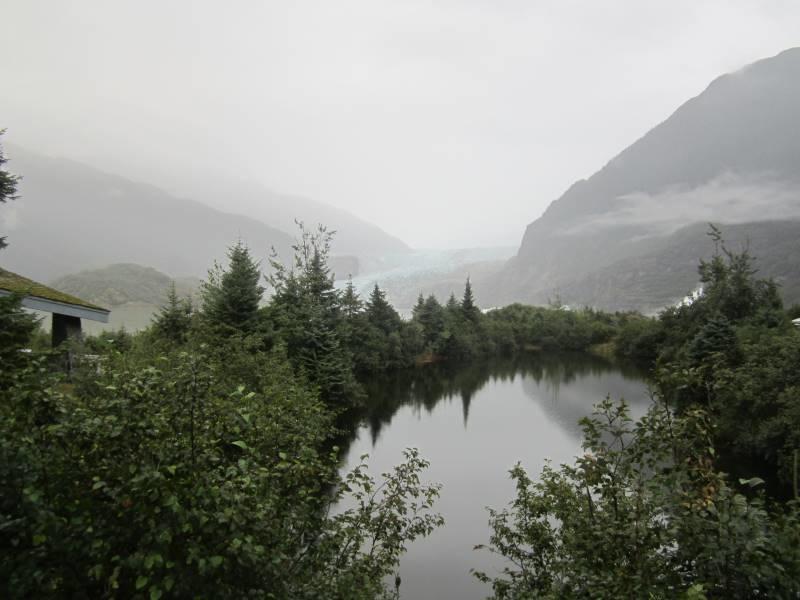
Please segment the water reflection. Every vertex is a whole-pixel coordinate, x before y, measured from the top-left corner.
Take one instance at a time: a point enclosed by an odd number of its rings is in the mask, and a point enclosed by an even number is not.
[[[641,415],[649,403],[644,377],[637,369],[592,356],[539,354],[512,359],[484,361],[459,368],[444,364],[377,377],[363,383],[369,397],[363,410],[342,420],[340,426],[345,430],[343,470],[354,465],[361,454],[369,454],[370,472],[377,476],[401,460],[402,449],[414,445],[431,464],[425,479],[442,483],[442,494],[435,508],[445,516],[446,524],[429,538],[412,543],[400,566],[403,583],[401,594],[404,599],[426,598],[453,599],[485,598],[489,591],[469,575],[471,567],[491,572],[501,567],[499,560],[485,553],[473,552],[472,547],[488,540],[486,506],[503,507],[513,498],[514,488],[507,471],[518,461],[535,477],[549,458],[556,464],[569,461],[580,451],[581,435],[578,420],[591,412],[592,406],[607,395],[626,398],[631,405],[634,416]]]
[[[574,430],[579,419],[587,414],[586,399],[592,396],[594,404],[612,390],[599,390],[591,386],[602,376],[617,376],[630,383],[627,395],[617,384],[615,396],[635,401],[640,400],[644,373],[634,365],[627,363],[618,363],[593,355],[578,353],[561,353],[543,354],[535,353],[512,358],[495,358],[467,365],[434,364],[420,368],[380,375],[362,382],[368,399],[363,408],[344,416],[338,426],[347,433],[354,433],[360,423],[369,428],[373,447],[377,444],[383,427],[389,424],[397,411],[404,406],[412,407],[416,413],[423,411],[431,413],[439,403],[460,400],[462,406],[463,426],[467,429],[471,404],[476,394],[490,382],[513,383],[520,381],[523,388],[532,399],[540,403],[559,424]]]

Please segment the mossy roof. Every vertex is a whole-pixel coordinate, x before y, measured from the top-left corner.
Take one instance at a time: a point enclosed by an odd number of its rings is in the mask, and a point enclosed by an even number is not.
[[[64,303],[107,312],[107,309],[96,305],[71,295],[44,285],[22,276],[0,268],[0,290],[4,290],[26,296],[32,296],[56,302]]]

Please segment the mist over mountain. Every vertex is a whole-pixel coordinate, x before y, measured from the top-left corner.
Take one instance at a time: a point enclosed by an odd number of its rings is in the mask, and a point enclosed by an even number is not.
[[[399,239],[390,235],[378,227],[345,210],[301,196],[278,193],[256,182],[219,178],[199,182],[190,180],[184,184],[191,198],[212,206],[219,205],[219,199],[224,197],[226,209],[254,218],[293,235],[298,230],[295,221],[302,221],[308,227],[314,227],[319,223],[336,232],[331,250],[334,255],[358,257],[361,270],[373,269],[377,258],[390,254],[402,254],[410,251],[409,246]]]
[[[4,231],[9,231],[15,241],[3,258],[5,264],[36,277],[48,279],[83,269],[103,266],[113,262],[131,262],[152,266],[172,275],[202,276],[214,260],[224,257],[225,248],[241,237],[265,263],[273,245],[283,260],[291,256],[291,244],[298,231],[295,221],[303,221],[308,229],[320,224],[336,232],[332,249],[337,275],[357,274],[375,268],[383,256],[410,252],[409,246],[375,226],[343,210],[302,197],[279,194],[257,184],[221,178],[186,182],[182,188],[191,192],[188,196],[168,192],[156,187],[102,171],[72,160],[49,157],[12,145],[7,145],[12,171],[21,175],[20,200],[9,205],[2,214]],[[221,198],[225,199],[225,212],[214,208]]]
[[[80,270],[101,267],[114,263],[136,263],[151,266],[172,276],[204,276],[214,261],[225,258],[226,248],[240,238],[251,247],[255,256],[265,261],[273,245],[282,256],[290,256],[292,239],[288,234],[251,218],[222,212],[195,201],[173,196],[157,188],[103,172],[71,160],[47,157],[15,147],[8,147],[12,172],[23,176],[19,189],[20,199],[9,204],[3,212],[4,227],[10,243],[2,257],[4,267],[36,279],[48,280]]]
[[[386,292],[388,297],[396,308],[409,311],[416,303],[420,293],[426,297],[431,294],[444,301],[453,293],[461,299],[467,277],[482,282],[499,271],[507,260],[514,255],[516,247],[502,247],[470,248],[448,250],[418,250],[410,253],[388,257],[383,263],[381,270],[368,273],[352,279],[354,286],[361,295],[367,297],[376,283]],[[475,297],[482,303],[486,290],[485,285],[474,289]]]
[[[794,48],[714,80],[703,93],[683,104],[666,120],[630,146],[589,179],[576,182],[535,221],[528,226],[518,252],[494,282],[496,300],[543,302],[557,293],[568,303],[616,307],[650,307],[682,295],[696,284],[696,259],[713,248],[704,234],[707,222],[714,222],[737,238],[743,233],[752,236],[762,263],[776,266],[770,274],[783,279],[785,295],[792,300],[798,296],[794,269],[781,270],[779,257],[800,233],[796,219],[800,219],[800,48]],[[698,254],[671,264],[666,257],[680,254],[690,248]],[[658,281],[657,291],[643,284],[647,281]],[[664,292],[672,286],[671,298]],[[761,221],[759,226],[743,227]]]
[[[445,296],[459,290],[467,273],[472,276],[476,295],[482,305],[491,306],[516,301],[544,303],[558,296],[567,304],[651,310],[680,298],[697,285],[696,261],[714,248],[704,234],[709,221],[718,225],[737,245],[749,240],[764,272],[780,280],[786,300],[800,299],[800,289],[791,263],[781,259],[780,252],[794,252],[800,209],[800,49],[792,49],[719,78],[589,178],[575,183],[527,228],[518,253],[504,266],[467,262],[445,272],[420,262],[404,242],[346,211],[307,198],[277,193],[257,183],[200,173],[187,178],[177,170],[169,192],[69,160],[44,156],[10,145],[11,171],[23,175],[19,200],[4,207],[2,218],[11,245],[3,254],[4,267],[44,280],[113,263],[136,263],[153,267],[169,275],[202,277],[215,259],[223,259],[226,247],[241,237],[264,263],[273,245],[284,259],[289,257],[298,219],[311,228],[320,222],[336,232],[331,263],[337,277],[373,275],[368,281],[380,281],[402,305],[411,302],[420,291]],[[399,273],[392,258],[417,266]],[[211,208],[224,205],[228,213]]]

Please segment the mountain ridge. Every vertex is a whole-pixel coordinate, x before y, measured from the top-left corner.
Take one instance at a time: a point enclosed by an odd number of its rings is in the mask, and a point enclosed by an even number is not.
[[[717,222],[735,224],[800,217],[800,131],[800,48],[793,48],[714,79],[701,93],[682,104],[668,117],[615,156],[589,178],[576,181],[534,221],[528,225],[518,251],[495,280],[495,300],[541,302],[564,289],[570,289],[575,303],[594,305],[597,300],[591,289],[577,284],[639,252],[649,253],[647,240],[656,245],[682,228],[697,223]]]
[[[304,196],[277,192],[255,181],[220,178],[193,185],[190,193],[191,197],[210,206],[214,206],[214,199],[225,193],[238,213],[248,215],[286,232],[296,232],[296,221],[302,221],[307,228],[320,224],[337,233],[332,242],[333,254],[356,256],[369,267],[376,257],[387,254],[403,254],[412,251],[406,243],[375,225],[346,210]]]
[[[405,253],[411,250],[402,241],[387,234],[377,227],[345,211],[310,200],[274,193],[258,185],[246,193],[242,189],[220,184],[229,195],[239,193],[245,204],[249,201],[259,216],[214,208],[208,196],[197,198],[172,194],[155,185],[105,171],[73,159],[44,155],[13,144],[5,144],[9,168],[21,177],[18,200],[5,206],[2,214],[3,230],[9,232],[11,245],[0,257],[4,265],[39,279],[48,280],[80,270],[103,267],[111,263],[133,263],[150,265],[172,276],[203,276],[215,260],[223,260],[227,247],[241,239],[248,244],[256,257],[266,266],[273,246],[281,261],[290,261],[297,232],[293,210],[302,208],[305,214],[295,214],[310,228],[321,222],[331,230],[344,223],[346,231],[339,230],[333,241],[337,260],[351,272],[362,272],[378,262],[382,253]],[[271,216],[287,230],[264,220]],[[331,224],[330,215],[337,215],[339,220]],[[280,216],[273,208],[282,205]],[[258,203],[271,197],[271,204]]]

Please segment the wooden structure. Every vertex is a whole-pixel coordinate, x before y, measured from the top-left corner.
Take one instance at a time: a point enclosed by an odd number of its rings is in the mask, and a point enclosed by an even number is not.
[[[81,336],[81,319],[87,319],[107,323],[111,311],[106,309],[0,268],[0,297],[15,294],[22,298],[21,305],[26,308],[52,313],[52,345],[56,347],[70,337]]]

